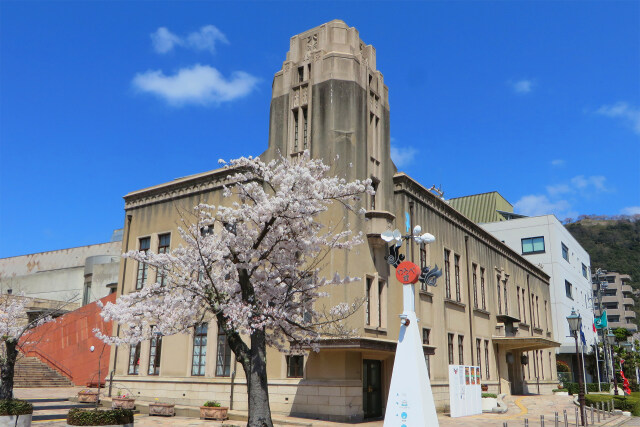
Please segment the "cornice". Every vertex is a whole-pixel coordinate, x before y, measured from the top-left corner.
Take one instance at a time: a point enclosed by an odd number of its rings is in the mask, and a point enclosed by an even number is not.
[[[426,206],[446,220],[453,223],[470,235],[484,242],[499,253],[541,280],[548,284],[550,277],[542,270],[522,257],[506,245],[501,242],[490,233],[479,226],[467,218],[445,202],[430,192],[416,181],[404,173],[396,173],[393,178],[394,184],[394,193],[403,193]]]

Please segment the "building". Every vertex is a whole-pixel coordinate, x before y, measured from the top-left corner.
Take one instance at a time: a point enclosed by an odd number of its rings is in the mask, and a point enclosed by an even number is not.
[[[567,362],[572,368],[575,381],[578,374],[575,355],[575,341],[570,335],[567,319],[573,309],[582,316],[585,338],[588,345],[584,352],[589,352],[597,337],[593,330],[593,305],[589,255],[553,214],[535,217],[526,217],[497,222],[486,223],[481,226],[547,273],[550,277],[551,298],[550,307],[545,307],[545,311],[550,310],[552,317],[556,340],[561,342],[561,346],[556,349],[558,359]],[[521,289],[523,301],[533,297]],[[529,317],[525,317],[525,323],[532,323]]]
[[[383,415],[400,324],[397,316],[402,310],[402,289],[384,258],[388,248],[379,235],[386,230],[420,224],[437,238],[436,242],[425,247],[413,244],[407,257],[419,264],[439,265],[445,273],[435,288],[416,289],[416,311],[420,320],[436,406],[443,410],[448,404],[448,364],[481,365],[482,379],[492,392],[517,393],[549,393],[557,384],[554,335],[549,309],[549,275],[472,222],[406,174],[398,172],[390,157],[390,108],[382,74],[377,69],[375,49],[361,40],[357,31],[337,19],[291,38],[285,62],[273,79],[268,147],[261,157],[267,161],[281,154],[294,157],[304,150],[332,165],[331,172],[349,180],[371,178],[378,193],[362,201],[367,210],[365,219],[334,206],[318,219],[327,223],[342,221],[345,217],[355,231],[362,231],[369,237],[364,247],[331,257],[321,274],[331,278],[336,273],[363,278],[330,295],[330,305],[366,297],[366,304],[347,322],[358,332],[352,339],[321,341],[320,351],[301,355],[284,355],[271,348],[268,353],[268,371],[272,412],[344,421],[355,421]],[[113,380],[141,399],[155,399],[198,405],[207,400],[217,400],[234,409],[247,410],[246,381],[213,319],[186,335],[170,336],[112,350],[110,367],[115,373]],[[220,168],[126,194],[123,250],[168,251],[180,244],[176,226],[179,209],[189,210],[198,203],[223,204],[222,186],[229,183],[232,171]],[[156,272],[139,262],[122,259],[118,293],[130,293],[156,280]],[[533,297],[521,304],[520,288]],[[526,313],[536,324],[532,325],[521,322]]]
[[[606,284],[602,286],[601,295],[598,295],[597,288],[597,284],[594,283],[593,290],[595,300],[594,309],[598,315],[600,312],[599,298],[601,297],[602,305],[602,309],[606,310],[608,327],[611,329],[624,328],[633,333],[638,332],[638,327],[635,322],[636,314],[633,310],[634,301],[632,297],[633,290],[629,283],[633,280],[629,275],[615,272],[609,272],[603,277]],[[594,275],[594,281],[596,280]]]
[[[503,221],[511,219],[524,217],[525,216],[513,213],[513,206],[497,191],[490,192],[450,199],[446,201],[451,206],[471,220],[476,223],[485,223]]]

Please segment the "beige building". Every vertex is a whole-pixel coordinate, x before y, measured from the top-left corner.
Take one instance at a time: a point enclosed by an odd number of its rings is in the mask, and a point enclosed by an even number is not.
[[[625,328],[634,333],[638,331],[638,327],[635,322],[636,314],[633,310],[634,301],[632,297],[633,290],[630,284],[632,278],[628,275],[615,272],[608,272],[601,281],[607,283],[602,288],[599,296],[597,290],[597,284],[593,284],[595,304],[594,305],[594,310],[598,315],[601,313],[599,299],[601,297],[602,309],[606,310],[609,329]]]
[[[406,174],[398,172],[390,158],[390,131],[388,89],[377,66],[375,49],[361,40],[356,29],[337,19],[293,37],[283,67],[274,76],[270,115],[269,146],[262,158],[271,159],[280,154],[294,157],[304,150],[332,165],[331,173],[350,179],[371,177],[378,192],[362,202],[367,210],[365,219],[336,207],[319,219],[333,225],[346,218],[354,230],[366,232],[368,242],[348,253],[338,252],[331,254],[322,273],[331,278],[335,272],[361,277],[361,281],[331,289],[331,303],[367,298],[360,311],[349,319],[349,326],[358,330],[354,339],[322,341],[319,353],[285,355],[271,349],[267,355],[271,407],[274,412],[352,422],[384,415],[402,309],[402,289],[384,258],[387,248],[379,234],[386,230],[419,224],[438,239],[426,248],[414,244],[406,256],[418,264],[438,265],[445,272],[435,288],[416,289],[416,309],[419,319],[437,408],[448,407],[448,364],[481,365],[482,380],[493,392],[516,393],[549,393],[556,385],[555,342],[549,314],[549,276],[444,202]],[[206,400],[216,400],[235,409],[248,409],[245,380],[214,320],[186,335],[168,336],[135,346],[112,349],[111,367],[114,371],[114,388],[127,389],[140,399],[159,399],[180,403],[201,404]],[[180,245],[177,229],[178,209],[188,210],[199,203],[226,204],[220,188],[229,181],[229,170],[221,169],[186,177],[125,195],[124,251],[138,249],[162,252]],[[122,260],[118,293],[128,293],[156,280],[156,272],[131,260]]]

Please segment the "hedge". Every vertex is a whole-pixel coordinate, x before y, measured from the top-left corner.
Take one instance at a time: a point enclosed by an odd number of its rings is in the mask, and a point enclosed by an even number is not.
[[[132,410],[122,409],[98,410],[90,409],[73,408],[69,410],[67,421],[68,425],[81,426],[93,426],[116,425],[126,424],[134,422],[133,414]]]
[[[636,416],[640,416],[640,398],[632,396],[627,397],[625,396],[619,396],[592,394],[587,394],[585,397],[585,401],[587,406],[594,405],[595,407],[598,402],[605,402],[613,400],[615,409],[619,409],[623,411],[629,411],[632,415]]]
[[[33,405],[27,401],[16,399],[9,399],[7,400],[0,400],[0,416],[17,415],[24,415],[33,413]]]
[[[488,393],[484,392],[486,393],[482,393],[482,398],[497,398],[497,394],[492,393]]]
[[[566,390],[571,394],[579,394],[579,387],[578,383],[572,382],[564,382],[563,385]],[[598,383],[587,383],[587,393],[591,392],[592,393],[599,392],[598,387]],[[601,389],[604,393],[610,391],[611,387],[610,383],[600,383]]]

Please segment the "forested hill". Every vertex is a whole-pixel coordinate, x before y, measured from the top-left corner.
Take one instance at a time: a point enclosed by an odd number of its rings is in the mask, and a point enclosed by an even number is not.
[[[564,225],[585,250],[589,253],[593,272],[598,268],[631,275],[633,289],[640,289],[640,215],[632,216],[618,216],[614,217],[596,216],[581,216],[574,222],[569,221]]]

